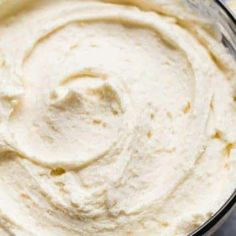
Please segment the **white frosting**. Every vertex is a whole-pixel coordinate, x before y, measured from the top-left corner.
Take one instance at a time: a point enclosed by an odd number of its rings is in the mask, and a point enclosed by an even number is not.
[[[135,0],[120,1],[42,0],[30,4],[17,14],[0,22],[0,181],[0,235],[71,236],[86,235],[186,235],[208,219],[226,200],[234,190],[236,182],[236,106],[235,102],[236,78],[235,62],[214,36],[206,22],[199,19],[180,5],[179,1]]]
[[[231,8],[235,11],[236,9],[236,2],[233,0],[228,0],[228,3]]]

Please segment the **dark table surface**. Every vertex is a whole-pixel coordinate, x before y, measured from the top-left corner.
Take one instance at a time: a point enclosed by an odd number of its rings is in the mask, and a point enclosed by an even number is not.
[[[229,218],[222,226],[214,235],[215,236],[236,236],[236,209],[235,209],[231,216]]]

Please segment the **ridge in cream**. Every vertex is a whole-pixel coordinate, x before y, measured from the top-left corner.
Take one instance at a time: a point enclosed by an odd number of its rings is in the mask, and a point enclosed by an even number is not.
[[[0,234],[22,236],[76,236],[175,235],[187,235],[217,211],[235,189],[236,179],[236,65],[233,59],[214,36],[207,21],[200,19],[181,5],[181,1],[141,0],[116,1],[64,0],[27,1],[23,8],[1,19],[0,24],[0,206]]]

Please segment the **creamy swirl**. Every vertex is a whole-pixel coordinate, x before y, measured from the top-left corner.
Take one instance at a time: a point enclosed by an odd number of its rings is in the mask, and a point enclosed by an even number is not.
[[[235,102],[236,78],[235,62],[217,39],[208,22],[200,19],[187,10],[182,14],[184,7],[179,1],[135,0],[122,1],[42,0],[28,2],[22,10],[0,22],[0,160],[0,222],[2,226],[1,235],[63,235],[102,235],[186,235],[206,220],[218,209],[234,190],[236,181],[236,106]]]

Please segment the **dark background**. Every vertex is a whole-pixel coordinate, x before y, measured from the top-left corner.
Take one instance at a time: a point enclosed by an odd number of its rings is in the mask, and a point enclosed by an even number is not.
[[[236,208],[233,213],[230,217],[222,226],[213,236],[236,236]]]

